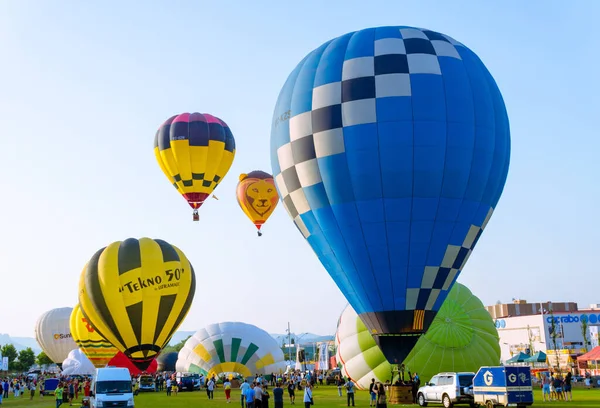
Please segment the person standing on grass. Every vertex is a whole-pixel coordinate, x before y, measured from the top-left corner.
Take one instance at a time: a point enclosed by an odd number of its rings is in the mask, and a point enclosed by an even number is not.
[[[308,380],[307,383],[305,387],[304,388],[304,393],[303,400],[305,408],[310,408],[313,403],[312,386],[311,384]]]
[[[36,386],[35,382],[31,381],[29,385],[30,395],[30,400],[33,400],[34,396],[35,396]]]
[[[231,383],[229,380],[230,379],[225,378],[223,386],[226,399],[227,403],[230,403]]]
[[[547,401],[551,401],[550,386],[550,378],[546,375],[542,375],[542,386],[543,398],[543,402]]]
[[[246,391],[251,388],[246,379],[243,382],[240,387],[241,395],[241,408],[245,408],[246,396]]]
[[[274,407],[275,408],[283,408],[283,397],[284,391],[282,387],[281,389],[281,384],[279,381],[276,385],[276,388],[273,389]]]
[[[568,372],[564,380],[563,385],[563,391],[565,399],[565,401],[572,401],[572,373]]]
[[[255,387],[254,388],[254,408],[261,408],[262,406],[262,401],[263,391],[260,383],[256,383]]]
[[[55,390],[56,408],[60,407],[61,404],[62,406],[63,400],[63,387],[62,383],[59,382],[59,383],[56,389]]]
[[[214,393],[214,389],[215,383],[213,379],[211,378],[207,384],[207,388],[206,390],[209,401],[211,399],[213,399]]]
[[[244,393],[246,404],[246,408],[254,408],[254,403],[255,395],[254,388],[254,384],[253,384],[248,388],[246,389]]]
[[[348,381],[344,385],[346,389],[347,397],[347,406],[350,406],[350,402],[352,402],[352,405],[354,408],[355,404],[355,400],[354,389],[355,385],[350,377],[348,377]]]
[[[294,381],[293,378],[290,378],[290,379],[288,382],[287,388],[291,404],[292,405],[296,404],[295,403],[295,390],[296,386]]]
[[[167,378],[166,383],[166,392],[167,396],[170,396],[171,394],[171,379],[169,378]]]
[[[377,396],[374,388],[375,386],[375,380],[373,377],[372,380],[369,386],[369,394],[370,396],[369,407],[375,406],[377,402],[376,399]]]
[[[69,396],[69,405],[72,406],[73,398],[74,400],[75,390],[75,385],[73,381],[70,381],[68,388]]]

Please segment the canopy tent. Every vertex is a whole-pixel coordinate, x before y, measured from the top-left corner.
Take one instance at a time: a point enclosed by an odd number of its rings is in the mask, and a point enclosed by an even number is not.
[[[593,348],[593,349],[586,353],[578,357],[577,358],[578,361],[596,361],[600,360],[600,346],[597,346]]]
[[[547,358],[547,356],[544,352],[540,351],[538,351],[532,356],[524,360],[524,362],[533,363],[545,363]]]
[[[507,364],[510,364],[526,362],[529,357],[530,359],[530,356],[529,355],[522,352],[519,352],[519,353],[504,362]]]

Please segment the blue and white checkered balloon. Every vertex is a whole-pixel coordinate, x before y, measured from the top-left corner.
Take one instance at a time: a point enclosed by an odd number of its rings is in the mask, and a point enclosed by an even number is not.
[[[275,108],[271,137],[271,161],[277,187],[284,206],[333,279],[375,337],[390,362],[401,362],[429,326],[470,255],[500,198],[507,176],[510,154],[510,131],[505,105],[496,83],[480,59],[468,48],[448,36],[429,30],[402,26],[372,28],[346,34],[327,42],[307,55],[291,73],[281,91]]]

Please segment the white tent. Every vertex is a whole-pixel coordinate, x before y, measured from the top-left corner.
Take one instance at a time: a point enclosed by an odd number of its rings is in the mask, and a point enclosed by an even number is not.
[[[95,368],[91,361],[90,361],[80,349],[76,349],[69,352],[68,357],[63,361],[62,370],[62,375],[91,375],[95,373]]]

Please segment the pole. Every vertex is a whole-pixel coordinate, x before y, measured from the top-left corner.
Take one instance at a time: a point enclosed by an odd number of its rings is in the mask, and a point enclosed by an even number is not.
[[[290,324],[288,321],[288,330],[287,328],[288,334],[288,356],[291,366],[291,337]]]

